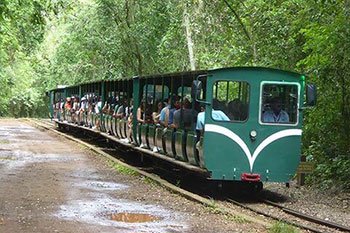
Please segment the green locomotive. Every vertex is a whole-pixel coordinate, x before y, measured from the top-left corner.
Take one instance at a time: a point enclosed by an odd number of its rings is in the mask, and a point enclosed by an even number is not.
[[[314,85],[305,85],[305,75],[275,69],[255,67],[235,67],[218,69],[145,76],[129,78],[105,80],[50,90],[52,114],[60,124],[79,124],[86,128],[95,128],[105,135],[124,145],[129,146],[146,154],[166,160],[190,170],[206,175],[209,179],[223,181],[246,181],[254,183],[268,182],[289,182],[295,174],[300,161],[303,109],[316,104],[316,91]],[[151,118],[152,113],[161,115],[158,104],[168,100],[168,119],[170,123],[171,110],[174,114],[172,125]],[[68,97],[85,98],[86,105],[83,113],[73,111],[64,107],[67,103],[67,96]],[[117,116],[110,111],[122,105],[125,113],[132,108],[132,120]],[[75,101],[81,106],[83,101]],[[128,135],[128,126],[132,134]],[[140,111],[143,117],[140,121]]]

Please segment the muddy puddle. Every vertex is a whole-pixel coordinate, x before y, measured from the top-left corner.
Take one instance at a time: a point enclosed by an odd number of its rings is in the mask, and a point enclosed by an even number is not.
[[[79,221],[88,224],[114,227],[120,229],[125,229],[121,232],[150,232],[154,233],[161,232],[183,232],[188,228],[186,223],[182,217],[178,213],[171,211],[159,206],[135,202],[129,200],[113,198],[106,193],[99,193],[91,194],[90,192],[89,198],[84,200],[74,200],[60,206],[60,210],[55,215],[56,217],[70,221]]]

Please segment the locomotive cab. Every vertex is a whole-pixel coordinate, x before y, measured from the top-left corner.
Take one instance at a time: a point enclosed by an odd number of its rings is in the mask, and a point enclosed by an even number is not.
[[[205,105],[204,130],[198,147],[199,155],[203,165],[210,173],[213,180],[230,180],[258,182],[262,181],[281,182],[289,182],[294,175],[299,164],[301,151],[300,150],[302,129],[302,113],[304,85],[305,77],[295,73],[265,68],[230,68],[209,71],[207,78],[202,79],[206,85],[205,98],[201,99],[197,96],[197,100]]]

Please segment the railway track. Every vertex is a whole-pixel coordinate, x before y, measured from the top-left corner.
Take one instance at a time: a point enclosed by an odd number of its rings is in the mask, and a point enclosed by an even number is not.
[[[222,197],[217,199],[217,196],[213,198],[221,204],[222,213],[237,215],[237,212],[231,212],[224,207],[230,209],[234,206],[238,206],[242,208],[275,220],[284,222],[286,223],[311,232],[321,233],[330,232],[350,232],[350,227],[345,226],[308,215],[284,206],[278,203],[257,196],[258,199],[250,200],[248,204],[246,200],[233,199],[232,197],[224,198]],[[141,171],[142,175],[151,174],[147,177],[153,178],[152,174],[157,174],[158,179],[173,183],[168,188],[185,196],[190,199],[206,205],[211,205],[213,201],[212,193],[208,194],[192,186],[191,182],[181,185],[177,182],[182,179],[177,175],[175,175],[168,169],[155,169],[146,165],[144,166],[137,162],[133,161],[130,163]],[[104,140],[99,139],[97,141],[86,138],[80,136],[80,139],[84,139],[86,143],[91,144],[93,143],[95,147],[107,154],[114,157],[116,153],[114,149],[110,147],[108,143]],[[53,128],[51,122],[45,121],[35,122],[40,126],[46,128]],[[249,221],[253,221],[255,219],[243,214],[243,217]],[[192,183],[198,183],[198,179],[197,181]],[[204,198],[209,196],[211,198]],[[258,222],[263,224],[260,220]],[[180,189],[182,188],[187,190]]]
[[[321,219],[317,217],[305,214],[301,212],[284,206],[278,203],[265,199],[259,199],[257,203],[251,204],[244,203],[244,201],[235,200],[227,197],[226,201],[231,204],[236,205],[254,212],[261,215],[274,219],[278,221],[284,222],[302,229],[304,229],[310,232],[322,233],[335,232],[350,232],[350,227],[349,227],[325,220]]]

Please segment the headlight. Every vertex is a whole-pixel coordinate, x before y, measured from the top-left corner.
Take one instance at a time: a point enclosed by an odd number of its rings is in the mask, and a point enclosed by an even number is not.
[[[253,129],[250,133],[250,137],[252,138],[256,138],[257,134],[258,133],[254,130]]]

